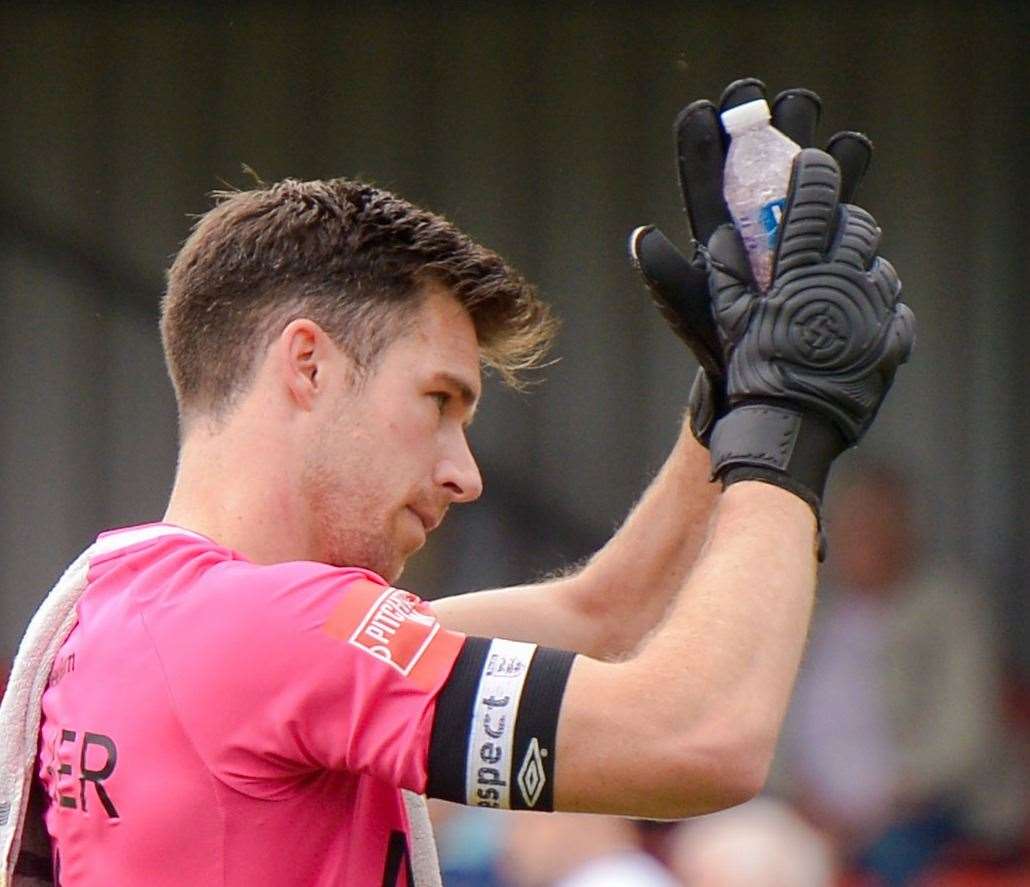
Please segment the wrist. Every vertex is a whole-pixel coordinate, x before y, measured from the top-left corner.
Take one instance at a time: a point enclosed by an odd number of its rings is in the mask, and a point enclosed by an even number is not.
[[[766,528],[762,535],[766,540],[777,539],[782,541],[781,532],[791,532],[787,529],[792,527],[803,536],[804,541],[816,561],[820,560],[822,536],[815,513],[805,501],[779,484],[768,483],[761,480],[740,478],[740,482],[735,482],[727,487],[720,497],[719,508],[723,515],[732,514],[731,508],[736,510],[739,518],[741,512],[751,515],[759,512],[763,515],[762,524]],[[754,538],[747,548],[752,553],[756,552],[758,543]],[[772,546],[778,547],[779,541]]]

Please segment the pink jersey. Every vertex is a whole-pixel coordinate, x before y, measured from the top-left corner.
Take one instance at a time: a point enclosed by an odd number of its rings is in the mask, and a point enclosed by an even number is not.
[[[408,827],[399,788],[423,792],[436,699],[464,642],[464,636],[442,629],[426,604],[366,571],[300,561],[260,567],[205,538],[163,523],[101,534],[90,567],[87,588],[78,605],[79,621],[58,654],[44,698],[39,771],[50,801],[46,817],[63,885],[353,885],[408,884]]]

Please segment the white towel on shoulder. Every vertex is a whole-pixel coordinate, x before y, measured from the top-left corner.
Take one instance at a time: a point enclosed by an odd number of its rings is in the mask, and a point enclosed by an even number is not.
[[[403,791],[412,842],[412,864],[415,887],[442,887],[439,860],[425,797],[408,791]]]
[[[10,887],[15,884],[14,875],[37,758],[42,699],[57,652],[74,626],[77,618],[76,603],[86,587],[91,548],[86,550],[66,571],[45,599],[31,621],[19,647],[0,709],[0,858],[4,862],[0,877],[0,887]]]

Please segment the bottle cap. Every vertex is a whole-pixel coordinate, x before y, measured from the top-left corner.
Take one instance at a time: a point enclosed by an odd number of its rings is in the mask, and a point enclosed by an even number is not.
[[[758,123],[769,121],[771,115],[767,102],[763,99],[757,99],[729,109],[721,114],[722,123],[725,129],[731,134]]]

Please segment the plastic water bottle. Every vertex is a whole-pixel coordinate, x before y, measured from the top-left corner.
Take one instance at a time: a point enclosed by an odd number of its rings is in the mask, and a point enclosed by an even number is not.
[[[722,122],[731,139],[724,170],[724,197],[747,252],[755,281],[763,293],[771,283],[773,260],[794,157],[801,147],[770,125],[770,112],[766,101],[759,99],[722,112]]]

